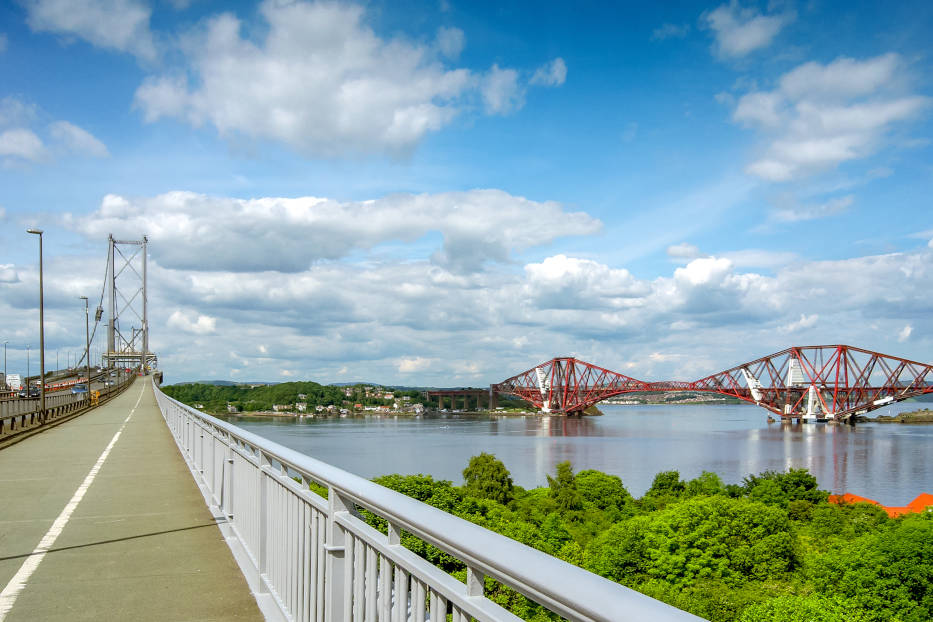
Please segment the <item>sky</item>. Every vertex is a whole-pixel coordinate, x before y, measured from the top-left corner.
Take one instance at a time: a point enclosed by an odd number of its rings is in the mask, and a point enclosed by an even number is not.
[[[643,380],[692,380],[794,345],[848,344],[924,362],[933,361],[933,39],[933,4],[926,2],[737,2],[621,3],[348,2],[167,0],[28,0],[0,3],[0,342],[7,341],[8,372],[25,373],[28,345],[34,366],[38,347],[38,247],[29,227],[43,228],[46,362],[61,365],[84,345],[83,295],[96,307],[103,287],[108,237],[148,240],[150,343],[169,382],[200,380],[364,382],[425,386],[485,386],[556,356],[571,355]]]

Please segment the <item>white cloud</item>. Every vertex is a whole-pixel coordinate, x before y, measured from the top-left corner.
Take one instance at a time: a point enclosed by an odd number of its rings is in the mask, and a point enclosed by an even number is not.
[[[799,179],[834,168],[845,162],[866,158],[881,149],[892,126],[917,118],[929,109],[933,98],[910,94],[907,73],[903,60],[894,53],[863,60],[840,58],[826,65],[812,62],[804,64],[781,76],[776,90],[748,92],[737,101],[732,118],[743,126],[761,129],[767,141],[762,154],[746,168],[747,173],[769,181],[784,182]]]
[[[42,160],[46,154],[46,149],[41,139],[33,131],[23,128],[15,128],[0,132],[0,157],[6,158],[10,161],[16,159],[34,162]]]
[[[780,92],[790,99],[803,99],[814,98],[836,100],[841,100],[873,94],[879,90],[887,88],[900,79],[903,68],[903,62],[897,54],[889,53],[862,61],[846,57],[841,57],[826,65],[815,62],[808,62],[789,72],[780,78]]]
[[[898,334],[898,339],[897,337],[898,342],[906,342],[910,337],[913,331],[912,325],[908,324],[903,327],[903,328]]]
[[[568,257],[562,254],[546,258],[541,263],[530,263],[525,266],[526,280],[523,297],[532,300],[541,308],[557,309],[580,308],[621,308],[630,305],[632,300],[646,294],[650,290],[646,283],[640,282],[625,269],[615,269],[591,260]]]
[[[672,245],[667,248],[667,255],[672,258],[679,259],[692,259],[701,255],[699,248],[694,245],[687,243],[679,243],[681,244]]]
[[[66,121],[56,121],[49,126],[50,135],[58,141],[70,152],[82,155],[87,155],[100,158],[104,158],[110,155],[105,145],[90,133],[83,129]]]
[[[841,197],[837,197],[820,204],[800,205],[791,199],[787,199],[790,204],[782,205],[773,211],[771,215],[772,219],[778,222],[795,222],[812,220],[824,218],[844,212],[855,202],[853,194]]]
[[[673,38],[680,39],[684,38],[689,33],[691,28],[688,24],[677,25],[677,24],[666,23],[652,32],[652,40],[664,40]]]
[[[481,92],[487,114],[508,114],[521,108],[524,104],[524,89],[519,83],[517,70],[511,69],[502,69],[495,63],[482,79]]]
[[[510,253],[545,244],[562,236],[591,234],[600,229],[602,223],[581,212],[565,212],[557,203],[533,201],[497,190],[476,190],[428,195],[399,194],[362,202],[340,202],[316,197],[243,199],[221,198],[186,192],[174,192],[150,198],[133,199],[109,194],[91,218],[65,215],[63,221],[69,226],[95,239],[110,233],[134,238],[144,232],[154,241],[152,255],[166,267],[205,270],[261,271],[265,270],[300,271],[319,259],[339,259],[358,249],[370,249],[390,241],[413,242],[432,230],[441,232],[444,245],[431,257],[435,263],[459,271],[478,271],[486,261],[500,262],[509,260]]]
[[[0,127],[17,126],[22,126],[27,125],[33,122],[37,116],[37,109],[35,105],[14,96],[7,96],[0,100]]]
[[[807,314],[801,314],[799,319],[783,326],[779,329],[783,332],[795,332],[802,329],[811,328],[817,324],[820,315],[816,314],[805,315]]]
[[[780,108],[784,102],[783,97],[778,93],[754,92],[742,96],[738,101],[732,118],[746,126],[758,125],[770,128],[779,126],[783,120]]]
[[[15,268],[15,264],[0,264],[0,283],[15,283],[20,280]]]
[[[461,29],[453,27],[440,27],[437,32],[436,41],[438,48],[442,55],[452,60],[457,59],[465,46],[465,35]]]
[[[187,333],[199,335],[211,334],[216,331],[216,318],[205,315],[197,314],[186,314],[179,310],[175,310],[168,319],[167,323],[167,327]]]
[[[795,253],[786,251],[775,251],[760,249],[745,249],[741,250],[724,252],[721,255],[732,262],[737,267],[776,268],[784,267],[799,259]]]
[[[744,56],[756,50],[767,47],[784,27],[796,18],[792,13],[776,15],[763,15],[754,9],[745,9],[735,0],[729,4],[721,6],[703,16],[704,24],[714,32],[715,39],[714,50],[722,58],[736,58]]]
[[[136,0],[32,0],[26,2],[28,25],[35,31],[77,36],[98,47],[131,53],[144,60],[151,61],[156,58],[156,50],[149,24],[151,9],[143,3]]]
[[[531,85],[552,86],[558,86],[563,85],[566,79],[567,72],[567,68],[563,59],[559,57],[538,68],[533,75],[530,81]]]
[[[406,374],[416,372],[424,371],[430,368],[432,364],[431,359],[421,357],[398,358],[397,366],[398,372]]]
[[[482,75],[463,68],[448,68],[441,60],[457,57],[466,39],[458,28],[441,28],[433,45],[424,45],[399,38],[381,38],[367,25],[363,7],[336,3],[280,2],[266,0],[258,11],[269,27],[257,39],[249,36],[243,23],[230,12],[215,16],[182,38],[183,67],[147,77],[136,92],[135,101],[148,122],[171,116],[196,126],[213,125],[222,136],[231,139],[271,140],[283,143],[305,155],[325,157],[372,153],[406,154],[426,135],[447,125],[479,95],[487,112],[502,115],[522,107],[524,89],[516,69],[493,67]]]
[[[570,354],[643,379],[695,378],[793,345],[791,326],[823,343],[846,343],[917,360],[927,360],[933,321],[928,312],[933,302],[933,249],[832,261],[799,260],[775,268],[772,275],[756,274],[723,257],[702,257],[654,279],[640,279],[621,266],[568,255],[489,265],[470,275],[454,272],[416,253],[406,257],[376,252],[314,264],[298,272],[207,271],[197,265],[168,269],[158,255],[166,246],[188,242],[166,239],[149,244],[153,255],[149,264],[151,341],[171,382],[204,378],[208,369],[248,368],[251,380],[277,379],[283,369],[298,377],[326,381],[341,379],[440,386],[481,386],[504,378],[558,354]],[[46,256],[46,343],[83,346],[83,336],[73,332],[74,296],[99,288],[99,257]],[[19,278],[0,283],[0,320],[11,339],[22,343],[35,330],[25,309],[35,309],[36,266],[4,266]],[[259,238],[269,233],[270,222],[259,220],[253,232]],[[913,328],[909,340],[899,343],[898,335],[908,323]],[[206,257],[221,245],[207,243],[201,250]],[[200,316],[216,320],[213,332],[206,332],[210,324]]]

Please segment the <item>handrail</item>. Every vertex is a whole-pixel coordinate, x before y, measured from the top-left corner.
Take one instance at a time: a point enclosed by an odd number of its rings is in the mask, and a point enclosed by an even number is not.
[[[14,437],[21,438],[23,434],[71,416],[75,413],[108,400],[113,394],[119,393],[135,376],[122,376],[117,385],[110,386],[98,391],[75,393],[65,390],[45,393],[45,413],[40,411],[40,398],[17,398],[0,400],[0,442],[5,442]],[[95,400],[91,394],[96,392],[99,397]]]
[[[224,512],[228,522],[248,554],[247,576],[258,573],[260,592],[269,591],[286,619],[331,620],[367,620],[384,619],[437,620],[453,612],[453,620],[515,620],[519,619],[483,596],[483,576],[490,576],[568,620],[616,622],[624,620],[698,620],[695,616],[477,525],[186,406],[162,393],[154,383],[158,404],[209,504]],[[456,557],[468,567],[466,586],[399,545],[402,529]],[[388,521],[389,536],[374,530],[355,515],[357,505]],[[309,491],[309,481],[328,487],[327,500]]]

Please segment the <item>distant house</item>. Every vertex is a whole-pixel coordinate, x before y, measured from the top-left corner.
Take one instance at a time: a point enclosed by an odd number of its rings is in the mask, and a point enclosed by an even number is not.
[[[306,412],[307,410],[307,402],[297,402],[295,405],[298,412]]]
[[[387,392],[383,394],[383,398],[386,399],[394,399],[394,393],[392,392]]]
[[[238,407],[232,404],[228,403],[226,407],[228,413],[235,413],[239,412],[239,411]]]
[[[325,409],[326,408],[322,405],[317,405],[315,408],[316,412],[323,412]]]
[[[299,400],[306,400],[307,398],[307,394],[298,394],[298,396],[297,396]]]
[[[355,410],[359,410],[363,409],[363,405],[361,403],[357,403],[353,405]]]
[[[274,404],[271,409],[275,412],[283,412],[291,410],[293,405],[289,404]]]

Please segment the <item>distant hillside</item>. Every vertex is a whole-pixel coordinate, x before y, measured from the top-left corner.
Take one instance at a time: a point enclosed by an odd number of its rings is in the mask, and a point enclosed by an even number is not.
[[[438,387],[418,386],[396,385],[368,382],[343,382],[341,383],[331,383],[326,386],[343,387],[364,386],[381,387],[401,391],[424,391],[447,390],[459,390],[467,388],[462,386],[452,387]],[[479,388],[485,389],[488,387],[480,387]],[[469,387],[474,389],[479,387]]]
[[[393,399],[381,397],[382,392],[377,390],[368,392],[359,386],[355,388],[326,386],[311,382],[296,382],[263,384],[255,383],[234,383],[226,381],[203,383],[182,383],[161,387],[167,395],[189,405],[200,404],[209,412],[226,412],[228,404],[234,406],[239,412],[267,411],[277,404],[291,405],[303,401],[309,409],[319,406],[344,406],[351,407],[356,404],[367,406],[391,405],[397,400],[402,400],[409,404],[422,403],[424,399],[419,391],[394,391]]]
[[[194,385],[199,384],[203,385],[220,386],[258,385],[262,385],[269,386],[279,384],[278,382],[256,381],[240,381],[218,380],[198,380],[200,381],[188,382],[182,382],[174,383],[174,386]]]

